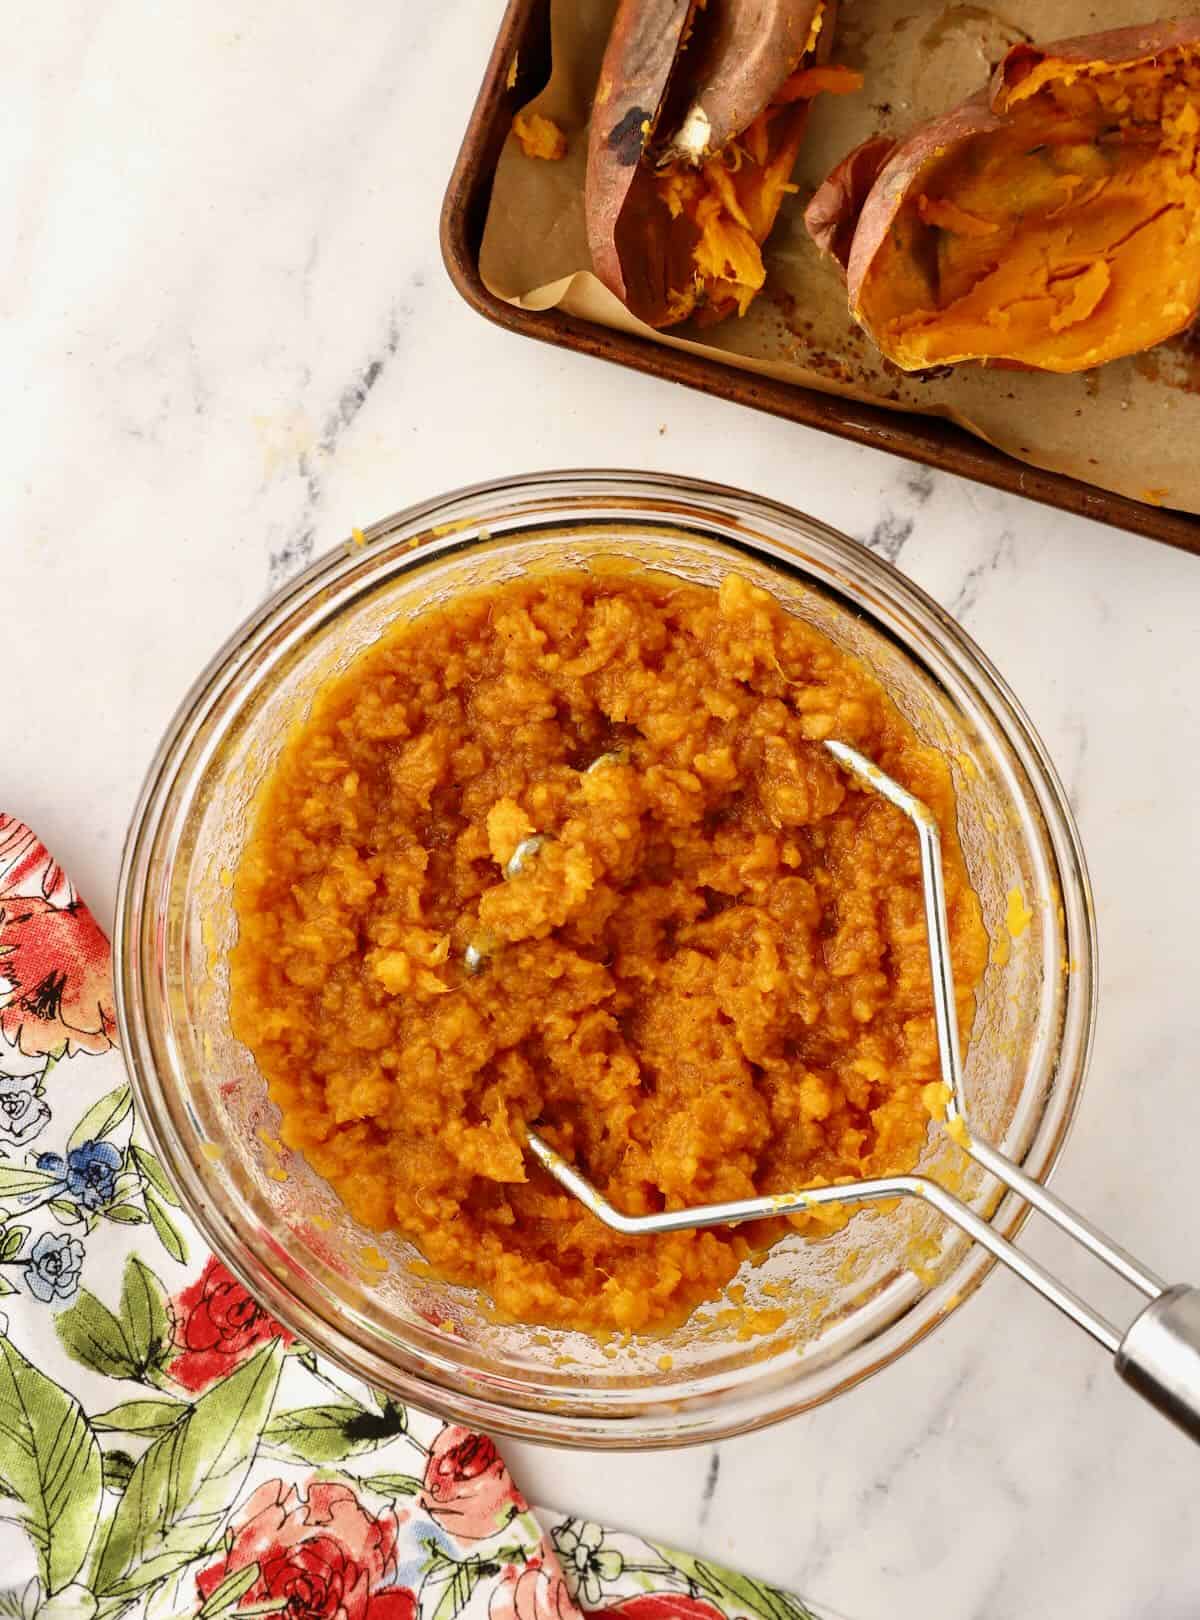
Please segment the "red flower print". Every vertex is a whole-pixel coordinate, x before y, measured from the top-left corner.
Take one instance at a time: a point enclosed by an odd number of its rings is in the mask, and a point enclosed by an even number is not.
[[[621,1620],[725,1620],[722,1612],[709,1602],[688,1595],[662,1592],[636,1595],[625,1599],[598,1612],[608,1616],[619,1616]]]
[[[441,1526],[461,1541],[482,1540],[500,1531],[516,1513],[526,1510],[526,1503],[515,1486],[492,1441],[464,1427],[449,1424],[441,1430],[430,1451],[420,1498],[421,1505]]]
[[[505,1567],[500,1583],[494,1588],[489,1601],[488,1620],[579,1620],[581,1612],[572,1599],[563,1577],[557,1570],[545,1566],[532,1559],[527,1567],[519,1569],[511,1565]]]
[[[277,1336],[290,1345],[294,1337],[264,1310],[215,1257],[210,1257],[199,1277],[172,1300],[175,1321],[174,1336],[179,1352],[168,1368],[174,1380],[191,1392],[199,1392],[235,1369],[262,1343]]]
[[[116,1024],[112,993],[110,945],[88,909],[80,901],[61,909],[38,897],[0,895],[0,1033],[26,1056],[70,1056],[79,1051],[101,1053],[115,1044]]]
[[[14,817],[0,813],[0,896],[6,898],[19,896],[43,899],[58,908],[70,908],[76,904],[78,897],[62,869],[49,855],[45,848],[28,827]]]
[[[196,1576],[200,1598],[205,1601],[226,1576],[257,1562],[259,1575],[239,1601],[238,1608],[273,1605],[288,1620],[417,1620],[417,1603],[412,1590],[392,1584],[397,1573],[395,1551],[400,1521],[394,1509],[375,1516],[363,1507],[349,1485],[310,1481],[305,1497],[278,1479],[258,1487],[237,1516],[227,1554]]]

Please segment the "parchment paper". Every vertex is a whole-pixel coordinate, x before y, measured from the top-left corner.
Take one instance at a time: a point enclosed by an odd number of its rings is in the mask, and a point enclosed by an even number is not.
[[[864,71],[866,88],[858,95],[817,98],[795,174],[799,193],[785,205],[767,250],[768,283],[746,316],[700,332],[690,324],[659,334],[632,318],[590,271],[583,215],[583,184],[590,103],[616,0],[552,0],[552,80],[530,106],[555,119],[569,137],[568,155],[558,163],[526,158],[511,136],[501,156],[481,253],[482,278],[495,294],[531,310],[552,308],[782,379],[894,408],[947,416],[1021,460],[1148,502],[1200,513],[1200,344],[1194,331],[1139,356],[1068,377],[965,365],[911,377],[885,361],[848,315],[843,285],[809,242],[800,216],[815,186],[850,148],[876,130],[898,135],[981,87],[997,59],[1018,40],[1046,40],[1194,12],[1197,4],[1155,7],[1076,0],[1007,0],[1001,12],[967,4],[943,6],[920,0],[841,0],[835,60]]]

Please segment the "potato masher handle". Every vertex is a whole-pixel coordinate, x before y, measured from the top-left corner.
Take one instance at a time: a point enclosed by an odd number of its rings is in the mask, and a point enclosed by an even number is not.
[[[852,747],[829,738],[824,745],[846,770],[899,808],[915,826],[920,850],[936,1031],[943,1084],[948,1095],[947,1121],[960,1127],[959,1144],[982,1166],[1150,1300],[1122,1338],[1113,1324],[1035,1262],[981,1224],[969,1224],[959,1201],[942,1194],[924,1194],[960,1226],[1113,1353],[1117,1372],[1126,1383],[1196,1441],[1200,1443],[1200,1289],[1184,1285],[1168,1287],[1130,1253],[969,1129],[962,1057],[957,1020],[951,946],[938,823],[929,808]]]
[[[1115,1351],[1116,1371],[1127,1384],[1194,1440],[1200,1443],[1200,1289],[1182,1284],[1166,1289],[1138,1315]]]

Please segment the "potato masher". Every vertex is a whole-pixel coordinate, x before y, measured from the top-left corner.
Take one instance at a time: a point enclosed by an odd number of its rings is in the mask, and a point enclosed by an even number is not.
[[[873,1202],[902,1196],[919,1198],[939,1211],[1112,1352],[1119,1377],[1193,1438],[1200,1442],[1200,1289],[1184,1285],[1168,1286],[1120,1246],[968,1128],[938,825],[929,808],[852,747],[831,739],[823,744],[846,771],[900,809],[915,826],[919,842],[940,1070],[947,1093],[946,1123],[955,1139],[976,1162],[1128,1282],[1149,1301],[1124,1333],[1061,1281],[993,1229],[981,1216],[927,1175],[910,1173],[636,1216],[621,1214],[584,1176],[533,1130],[527,1136],[529,1149],[552,1176],[610,1228],[630,1236],[726,1225],[794,1213],[823,1204]],[[535,836],[523,843],[504,875],[514,877],[543,840]]]

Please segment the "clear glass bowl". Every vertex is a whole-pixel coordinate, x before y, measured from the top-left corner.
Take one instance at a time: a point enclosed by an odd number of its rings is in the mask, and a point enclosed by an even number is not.
[[[189,1211],[212,1247],[290,1330],[347,1369],[428,1409],[529,1439],[594,1446],[641,1446],[709,1440],[790,1415],[840,1393],[918,1342],[977,1287],[994,1262],[918,1204],[860,1211],[842,1232],[816,1243],[789,1236],[738,1275],[746,1304],[785,1315],[774,1331],[738,1338],[742,1315],[721,1300],[669,1335],[602,1344],[582,1335],[493,1321],[482,1298],[429,1277],[409,1244],[359,1229],[308,1165],[276,1142],[276,1115],[251,1057],[229,1030],[227,953],[237,931],[230,887],[261,785],[291,724],[306,711],[316,691],[398,616],[413,616],[467,588],[614,555],[711,585],[732,569],[759,583],[874,669],[919,733],[951,759],[958,793],[960,840],[996,946],[983,986],[966,1069],[973,1126],[1039,1179],[1054,1163],[1078,1100],[1094,1023],[1095,949],[1090,889],[1075,829],[1054,769],[1014,698],[983,655],[938,606],[883,560],[805,515],[732,489],[641,474],[559,473],[478,486],[406,511],[313,565],[238,630],[188,694],[152,764],[127,843],[119,896],[116,948],[120,1032],[145,1124]],[[938,1135],[923,1164],[1012,1236],[1024,1211]],[[1008,894],[1019,889],[1034,919],[1016,941],[1005,932]]]

